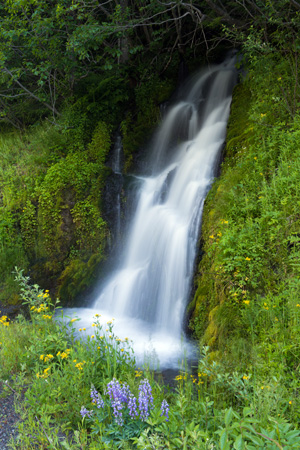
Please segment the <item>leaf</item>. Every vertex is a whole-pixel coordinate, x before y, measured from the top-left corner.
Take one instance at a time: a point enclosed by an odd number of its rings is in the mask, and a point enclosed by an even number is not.
[[[221,435],[220,440],[220,446],[221,450],[225,450],[225,446],[227,442],[228,437],[228,433],[225,429]]]
[[[262,440],[263,439],[261,439],[257,436],[252,435],[248,433],[247,432],[246,437],[249,438],[255,445],[259,446],[263,446],[264,444]]]
[[[239,435],[236,439],[234,445],[234,449],[238,450],[242,450],[244,447],[244,443],[242,435]]]
[[[243,417],[246,417],[250,415],[251,414],[253,414],[253,412],[252,408],[248,407],[244,407],[243,412]]]
[[[230,408],[226,411],[225,416],[225,423],[226,427],[229,425],[233,417],[233,412],[232,408]]]

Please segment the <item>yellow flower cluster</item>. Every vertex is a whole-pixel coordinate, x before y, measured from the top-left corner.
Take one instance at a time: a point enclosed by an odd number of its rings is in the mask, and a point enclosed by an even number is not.
[[[47,362],[55,357],[51,354],[47,354],[46,357],[43,353],[40,357],[40,360],[44,361],[42,362]]]
[[[186,379],[186,375],[177,375],[175,378],[176,382],[177,381],[185,380]]]
[[[42,319],[48,320],[46,319],[51,320],[52,318],[52,316],[50,315],[45,315],[45,313],[42,317],[44,318]]]
[[[71,351],[71,349],[66,349],[65,351],[61,352],[60,351],[57,353],[57,357],[58,356],[62,359],[67,359]]]
[[[44,370],[42,374],[38,373],[36,374],[37,378],[47,378],[49,375],[50,367],[49,367],[45,369]]]
[[[47,288],[44,293],[41,292],[38,296],[38,298],[44,297],[42,298],[48,298],[49,296],[49,291]]]
[[[45,312],[50,308],[43,303],[38,306],[40,307],[33,306],[30,308],[32,312],[40,313],[43,312]]]
[[[45,290],[45,293],[41,293],[36,297],[40,298],[41,298],[41,297],[46,299],[47,298],[49,297],[49,290]]]
[[[3,315],[5,316],[1,316],[0,319],[0,323],[5,326],[9,326],[9,318],[8,320],[7,316]]]
[[[82,361],[84,362],[80,362],[76,364],[75,365],[75,367],[79,370],[83,370],[83,367],[86,362],[87,361]],[[76,361],[78,360],[74,360],[75,363]]]
[[[138,377],[142,376],[142,371],[138,370],[135,370],[135,377]]]

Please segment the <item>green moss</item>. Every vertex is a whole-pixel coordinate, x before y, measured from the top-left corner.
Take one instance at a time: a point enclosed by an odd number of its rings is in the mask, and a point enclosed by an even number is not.
[[[59,278],[58,283],[59,284],[58,293],[59,297],[64,299],[64,303],[68,302],[72,302],[75,298],[87,288],[91,286],[95,281],[95,270],[103,258],[103,253],[99,252],[91,255],[89,259],[86,261],[79,259],[73,259],[66,267],[62,272]]]
[[[77,145],[75,146],[69,130],[56,129],[47,123],[33,128],[25,134],[15,132],[2,135],[0,141],[0,150],[4,163],[0,171],[1,200],[0,207],[0,241],[2,248],[0,259],[0,266],[3,276],[0,294],[7,302],[14,303],[15,290],[10,275],[16,264],[25,269],[30,269],[33,279],[43,285],[50,280],[54,289],[57,284],[57,280],[74,259],[85,263],[95,254],[100,261],[103,257],[106,242],[107,228],[101,216],[101,194],[107,173],[104,163],[111,146],[111,129],[102,121],[96,123],[90,139],[86,145],[81,135],[85,130],[86,119],[78,118]],[[86,279],[86,270],[94,270],[95,266],[89,263],[83,275]],[[78,282],[79,287],[84,285]],[[83,124],[83,128],[78,125]]]
[[[121,124],[121,129],[123,137],[123,146],[125,158],[125,173],[131,167],[133,159],[133,154],[145,144],[150,137],[154,129],[160,121],[160,114],[159,105],[170,97],[172,92],[174,89],[174,82],[171,80],[161,80],[158,75],[154,74],[148,80],[141,83],[135,90],[135,106],[133,111],[129,111],[126,117]]]
[[[289,263],[299,251],[291,245],[291,239],[300,232],[297,209],[300,202],[300,191],[298,182],[300,175],[300,139],[299,118],[297,113],[292,121],[286,122],[286,110],[283,106],[285,98],[270,102],[270,96],[278,94],[276,71],[264,78],[260,73],[255,77],[258,65],[251,66],[249,78],[235,88],[229,122],[225,155],[220,177],[214,184],[205,202],[202,230],[202,248],[204,255],[198,267],[191,325],[197,337],[215,349],[226,351],[237,342],[247,338],[252,331],[245,323],[244,311],[248,304],[256,302],[271,295],[276,296],[287,285],[287,293],[291,288],[290,282],[298,273],[296,266]],[[279,105],[282,101],[282,110],[280,114]],[[260,96],[264,92],[267,98]]]

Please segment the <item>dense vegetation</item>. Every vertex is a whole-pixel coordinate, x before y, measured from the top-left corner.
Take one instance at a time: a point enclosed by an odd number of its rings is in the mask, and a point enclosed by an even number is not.
[[[9,0],[0,5],[0,236],[1,304],[25,304],[30,323],[21,314],[13,322],[3,315],[0,319],[0,377],[20,395],[25,392],[25,400],[16,404],[22,415],[19,440],[11,445],[17,449],[101,448],[286,449],[299,448],[299,373],[300,351],[299,244],[300,166],[299,3],[293,0],[280,0],[276,2],[221,2],[206,0],[194,4],[181,1],[159,2],[105,2]],[[137,370],[129,342],[119,342],[110,323],[111,338],[105,339],[95,316],[95,335],[87,340],[76,338],[71,320],[65,319],[63,326],[53,319],[56,306],[51,299],[59,295],[64,303],[69,302],[92,283],[101,262],[106,256],[110,230],[103,214],[103,191],[111,172],[106,163],[116,129],[120,126],[123,136],[126,171],[134,167],[135,153],[159,119],[159,104],[170,95],[176,83],[179,61],[184,58],[191,69],[206,57],[218,58],[223,40],[241,49],[241,83],[235,88],[222,169],[206,201],[200,246],[202,255],[195,278],[195,296],[190,305],[191,328],[202,346],[203,357],[191,373],[185,367],[177,376],[173,387],[168,387],[149,370]],[[107,392],[108,385],[114,389],[122,405],[123,425]],[[33,284],[18,271],[12,274],[16,264],[30,274]],[[132,413],[135,401],[138,415]]]
[[[298,426],[297,379],[287,386],[281,374],[270,377],[267,364],[245,372],[227,372],[224,363],[211,360],[207,347],[202,350],[202,358],[192,374],[186,367],[176,376],[173,387],[164,385],[161,378],[156,376],[146,367],[136,368],[134,356],[128,339],[120,340],[113,333],[113,320],[104,325],[108,334],[101,327],[98,315],[94,317],[94,334],[87,338],[79,336],[84,330],[75,331],[74,322],[78,319],[53,320],[53,314],[58,312],[58,304],[54,305],[47,291],[42,290],[36,285],[31,286],[27,277],[17,270],[15,274],[20,287],[22,299],[29,306],[31,322],[26,321],[22,316],[12,323],[3,315],[0,321],[1,357],[1,375],[5,379],[4,388],[8,394],[13,388],[16,398],[16,407],[22,418],[18,438],[11,443],[11,449],[26,450],[38,448],[43,449],[159,449],[250,449],[298,449],[300,440],[300,431],[294,428]],[[297,327],[295,320],[291,326],[295,332]],[[278,329],[283,331],[283,325],[279,321]],[[26,397],[20,402],[22,394]]]

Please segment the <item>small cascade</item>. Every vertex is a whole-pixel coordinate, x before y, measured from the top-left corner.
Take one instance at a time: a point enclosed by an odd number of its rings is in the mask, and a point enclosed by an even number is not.
[[[122,175],[122,154],[123,150],[122,139],[119,131],[116,137],[114,146],[113,150],[112,167],[113,172],[118,175]],[[115,223],[115,238],[116,242],[119,240],[121,231],[121,198],[120,194],[121,188],[117,195],[115,208],[116,212]]]
[[[184,336],[183,327],[185,312],[190,292],[204,201],[215,175],[226,133],[227,122],[230,109],[232,88],[236,82],[235,57],[230,57],[225,62],[195,76],[181,89],[177,102],[173,106],[169,106],[161,125],[155,134],[147,163],[151,166],[151,175],[139,176],[137,203],[131,222],[119,265],[104,284],[100,288],[90,309],[77,311],[77,315],[91,321],[92,314],[99,313],[106,318],[115,317],[115,332],[122,338],[126,336],[133,339],[136,355],[142,359],[145,353],[153,351],[160,362],[160,367],[177,366],[179,357],[192,352],[191,347]],[[118,151],[122,144],[116,142],[115,172],[120,170]]]
[[[108,164],[111,168],[113,173],[106,181],[104,193],[104,215],[109,225],[112,235],[111,249],[115,248],[119,242],[121,234],[121,194],[123,187],[123,182],[124,182],[122,173],[123,165],[123,150],[122,139],[119,129],[115,136],[114,144],[112,148]]]
[[[119,131],[116,136],[114,145],[112,153],[112,169],[115,174],[121,174],[122,172],[122,162],[121,158],[123,149],[122,143],[122,139]]]

